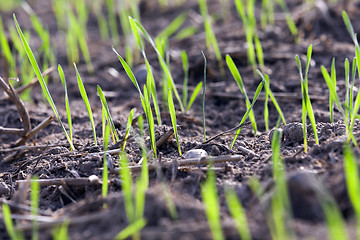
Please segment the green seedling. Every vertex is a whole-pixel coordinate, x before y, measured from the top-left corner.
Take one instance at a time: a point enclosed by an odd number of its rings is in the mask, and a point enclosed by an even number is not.
[[[204,59],[204,79],[203,88],[202,105],[202,113],[203,129],[204,141],[206,141],[206,135],[205,118],[205,100],[206,84],[206,67],[207,63],[205,55],[203,52],[201,52]]]
[[[146,225],[146,220],[142,218],[142,219],[137,220],[135,221],[125,228],[119,233],[118,233],[114,239],[116,240],[120,240],[127,239],[131,236],[135,235],[141,231],[141,229],[145,227]]]
[[[344,170],[346,181],[347,190],[349,197],[354,209],[355,214],[357,221],[357,239],[360,239],[360,200],[359,196],[360,190],[360,184],[358,168],[357,160],[349,144],[345,144],[344,149]]]
[[[71,40],[70,44],[73,44],[69,47],[73,48],[77,48],[77,46],[76,42],[77,42],[83,55],[84,59],[86,63],[87,69],[89,73],[93,73],[94,69],[92,63],[91,58],[86,40],[87,33],[86,28],[82,28],[80,21],[75,17],[74,13],[70,10],[68,12],[69,23],[70,27],[69,26],[68,34],[72,34],[74,36]],[[78,50],[74,50],[72,51],[76,51]]]
[[[198,31],[198,28],[195,26],[188,26],[190,27],[186,27],[179,31],[174,37],[176,40],[182,40],[192,36]]]
[[[128,159],[125,152],[121,152],[120,154],[119,167],[120,167],[119,174],[121,178],[121,181],[122,191],[124,195],[124,200],[125,210],[128,222],[131,223],[134,219],[135,216],[133,199],[132,188],[132,179],[128,164]]]
[[[331,66],[331,80],[333,83],[336,89],[336,77],[335,62],[335,58],[333,58]],[[330,118],[330,122],[331,122],[335,121],[333,119],[333,115],[334,105],[333,100],[330,95],[329,93],[329,106]]]
[[[262,82],[264,83],[265,88],[269,95],[272,101],[280,116],[283,123],[286,125],[286,121],[282,111],[278,103],[271,90],[269,85],[267,84],[266,79],[262,73],[258,70],[257,71],[258,75],[262,78]]]
[[[116,130],[114,123],[112,119],[108,105],[106,99],[100,86],[98,84],[97,86],[97,91],[101,101],[102,105],[103,106],[105,110],[106,118],[111,128],[111,133],[113,141],[113,143],[115,143],[119,141],[119,138],[117,133]]]
[[[307,52],[307,60],[305,73],[305,77],[303,77],[301,62],[299,57],[297,54],[295,57],[297,64],[300,76],[301,87],[302,93],[302,122],[303,126],[304,146],[304,151],[307,152],[307,136],[306,117],[308,116],[310,120],[313,130],[316,144],[319,144],[317,132],[316,127],[316,123],[315,118],[308,91],[308,73],[310,65],[312,50],[312,45],[310,45]]]
[[[11,215],[10,207],[5,203],[3,203],[2,206],[2,211],[3,217],[7,232],[11,240],[23,240],[24,238],[22,233],[15,230]]]
[[[143,46],[140,36],[139,31],[143,34],[146,39],[150,44],[153,48],[157,54],[158,59],[162,70],[166,75],[168,84],[168,86],[171,86],[173,92],[180,106],[182,113],[185,110],[183,105],[179,94],[175,86],[175,84],[172,77],[171,72],[160,52],[157,48],[154,42],[147,31],[146,30],[141,24],[141,23],[134,19],[130,17],[129,18],[130,24],[132,28],[133,33],[138,44],[140,48],[144,55],[145,52]]]
[[[137,177],[136,185],[136,189],[135,210],[135,218],[138,219],[144,218],[143,217],[145,205],[145,195],[147,188],[148,190],[149,182],[148,161],[146,152],[147,152],[146,148],[144,144],[144,137],[143,120],[141,116],[139,116],[138,121],[139,130],[141,138],[142,139],[138,139],[138,143],[140,147],[142,153],[142,157],[143,161],[142,162],[141,175],[138,179]]]
[[[254,95],[252,103],[247,109],[247,111],[245,113],[238,126],[240,126],[245,123],[245,122],[249,115],[251,110],[252,110],[255,103],[258,97],[259,96],[264,84],[264,81],[262,81],[258,86]],[[241,128],[239,128],[236,132],[235,136],[231,144],[231,146],[230,148],[232,149],[235,143],[235,142],[241,131]]]
[[[187,107],[188,89],[189,68],[188,57],[186,53],[186,51],[182,51],[181,54],[183,70],[184,74],[183,91],[183,97],[182,101],[185,108]]]
[[[114,48],[113,49],[113,50],[118,57],[125,71],[134,85],[138,91],[140,96],[143,109],[146,116],[149,128],[149,132],[152,149],[156,158],[157,155],[156,150],[154,123],[153,115],[151,109],[150,100],[150,96],[148,90],[144,84],[144,92],[142,92],[134,75],[131,69],[124,59],[120,56]],[[151,80],[149,76],[149,72],[148,70],[148,74],[147,83],[151,82]]]
[[[133,56],[137,54],[137,52],[132,52],[135,50],[132,46],[132,40],[130,36],[131,32],[131,28],[127,17],[131,15],[129,8],[129,6],[123,7],[125,6],[120,6],[119,9],[119,14],[120,22],[122,30],[124,36],[125,52],[125,58],[129,66],[132,67],[134,61]]]
[[[133,108],[130,112],[127,123],[125,136],[124,139],[122,149],[123,152],[125,149],[126,143],[129,136],[130,131],[132,124],[133,117],[134,113],[134,109]]]
[[[27,59],[27,56],[24,48],[17,32],[16,27],[11,27],[8,28],[11,37],[11,41],[12,41],[16,50],[15,50],[19,55],[18,59],[20,67],[20,75],[21,85],[25,85],[29,83],[34,78],[35,74],[31,64]],[[21,94],[21,98],[26,101],[30,101],[31,100],[30,89],[27,89]],[[30,37],[30,33],[28,31],[24,32],[25,39],[29,42]]]
[[[64,88],[65,96],[65,104],[67,116],[69,129],[69,137],[71,142],[73,143],[73,136],[72,125],[71,112],[69,102],[67,89],[65,76],[62,68],[61,65],[58,65],[58,72],[62,83]],[[73,150],[72,148],[71,150]]]
[[[39,199],[40,187],[36,177],[32,177],[31,186],[31,213],[33,216],[37,216],[38,215],[39,203]],[[33,220],[32,223],[32,240],[35,240],[39,239],[38,232],[38,225],[37,220]]]
[[[177,131],[176,114],[173,100],[172,96],[172,92],[170,88],[169,87],[168,98],[168,103],[171,119],[173,127],[174,133],[176,140],[178,148],[179,153],[180,157],[182,155],[180,145]]]
[[[22,43],[24,47],[26,53],[34,71],[38,79],[42,89],[57,118],[60,125],[70,145],[71,149],[75,149],[70,138],[67,132],[64,127],[57,110],[54,102],[53,101],[49,91],[45,82],[43,78],[39,67],[34,56],[28,43],[17,21],[15,14],[13,16],[16,27]]]
[[[3,24],[1,16],[0,18],[0,40],[1,52],[4,56],[9,66],[9,72],[8,72],[6,77],[10,78],[14,78],[17,77],[16,70],[16,61],[10,49],[10,47],[9,43],[5,34],[5,30]]]
[[[64,1],[62,0],[53,0],[52,2],[52,6],[56,19],[58,28],[62,30],[64,30],[66,27],[66,12],[64,8]]]
[[[187,13],[185,12],[183,13],[182,13],[173,20],[165,29],[160,32],[156,38],[161,38],[163,37],[168,38],[174,34],[183,24],[186,21],[187,17]]]
[[[217,59],[221,73],[224,77],[225,73],[223,66],[221,52],[214,32],[212,27],[211,20],[208,13],[207,0],[198,0],[198,2],[201,14],[204,22],[204,26],[206,39],[206,43],[207,49],[210,52],[212,50],[214,51],[216,59]]]
[[[231,215],[235,222],[237,229],[242,240],[250,240],[252,239],[249,227],[248,227],[246,215],[243,207],[241,203],[237,197],[235,191],[232,189],[226,189],[225,194],[227,204]]]
[[[108,20],[110,28],[111,36],[112,36],[113,44],[116,45],[120,42],[118,29],[117,28],[117,24],[115,12],[114,10],[115,2],[114,0],[106,0],[106,4],[108,15]]]
[[[108,170],[107,157],[107,153],[110,135],[110,129],[109,125],[106,125],[105,129],[105,133],[103,136],[103,141],[104,147],[103,145],[104,150],[103,159],[103,165],[102,182],[102,197],[104,198],[107,196],[108,192]],[[104,207],[106,206],[104,203]]]
[[[194,102],[196,98],[199,94],[201,89],[202,89],[203,85],[203,82],[199,82],[196,86],[191,95],[188,103],[187,104],[186,111],[189,111]]]
[[[208,169],[206,182],[201,186],[201,190],[203,201],[205,205],[205,211],[208,221],[213,237],[213,239],[217,240],[221,240],[224,239],[224,238],[221,225],[220,214],[220,209],[218,199],[216,182],[216,178],[214,170],[210,166]]]
[[[257,33],[256,26],[256,20],[254,12],[255,6],[255,0],[252,0],[247,3],[247,9],[242,0],[235,0],[235,5],[239,15],[242,20],[246,37],[248,58],[248,61],[253,68],[254,74],[256,70],[256,54],[257,56],[259,65],[262,71],[264,67],[263,52],[262,47]],[[255,51],[256,48],[256,53]]]
[[[264,116],[265,128],[267,132],[269,129],[269,113],[268,104],[269,98],[269,94],[267,90],[268,89],[265,89],[265,93],[264,108]],[[270,88],[270,80],[268,75],[265,75],[265,80],[269,86]]]
[[[262,6],[260,19],[261,25],[262,28],[265,29],[267,25],[274,25],[275,21],[274,12],[274,1],[272,0],[262,0]]]
[[[70,240],[70,237],[68,235],[68,227],[70,222],[69,220],[65,220],[60,226],[56,227],[52,230],[52,236],[54,240]]]
[[[359,61],[360,57],[360,49],[356,34],[355,33],[353,27],[349,18],[346,12],[344,11],[343,10],[342,14],[344,22],[351,37],[355,45],[355,49],[356,63],[354,58],[353,65],[353,73],[352,77],[354,82],[356,72],[356,70],[355,65],[357,68],[357,72],[360,73],[360,65]],[[351,101],[350,103],[351,109],[353,113],[357,113],[360,107],[360,90],[358,93],[355,99],[355,103],[352,103],[353,96],[352,95],[352,90],[351,90],[350,94]],[[354,125],[354,121],[356,117],[356,114],[352,114],[351,116],[349,129],[350,133],[349,138],[352,133],[352,130]],[[357,145],[356,141],[353,140],[354,144]],[[351,88],[353,89],[353,82]],[[325,67],[324,70],[326,71]]]
[[[325,188],[323,188],[316,191],[317,197],[318,198],[322,208],[324,215],[328,231],[328,236],[330,240],[344,239],[345,240],[349,239],[347,233],[346,229],[346,225],[342,216],[342,214],[336,202],[331,195],[327,192]]]
[[[291,33],[295,39],[296,42],[297,40],[298,31],[295,23],[296,22],[294,22],[286,4],[284,0],[277,0],[278,5],[280,6],[285,14],[285,18],[289,29]]]
[[[271,226],[270,226],[272,234],[273,239],[278,239],[283,240],[290,239],[294,239],[292,230],[288,229],[287,223],[289,218],[291,217],[291,210],[288,192],[286,181],[285,171],[285,167],[282,159],[280,155],[280,147],[281,131],[274,131],[272,142],[272,154],[273,176],[275,184],[276,192],[274,192],[271,202],[272,206],[272,217],[273,221]],[[275,128],[277,129],[280,122],[280,117]]]
[[[231,57],[227,54],[226,57],[226,62],[230,71],[236,82],[239,88],[245,99],[246,107],[249,108],[251,104],[247,94],[243,83],[242,78],[236,66]],[[252,122],[252,126],[256,135],[257,132],[257,127],[255,117],[253,110],[251,110],[249,116],[250,121]]]
[[[91,125],[93,133],[94,141],[96,147],[97,145],[97,140],[95,126],[92,112],[90,103],[82,80],[75,63],[74,62],[75,71],[76,69],[77,81],[80,93],[85,104],[87,110]]]

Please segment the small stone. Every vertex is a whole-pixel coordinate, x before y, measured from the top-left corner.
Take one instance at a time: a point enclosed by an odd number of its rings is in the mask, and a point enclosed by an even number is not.
[[[303,127],[301,123],[297,122],[287,124],[284,128],[284,136],[288,145],[292,143],[296,143],[301,144],[304,138],[303,137]]]
[[[201,149],[193,149],[191,150],[190,150],[183,155],[185,159],[189,159],[198,158],[207,157],[208,155],[208,154],[205,150]]]
[[[218,147],[219,146],[213,145],[212,144],[211,151],[211,155],[214,156],[219,156],[220,155],[220,151]]]

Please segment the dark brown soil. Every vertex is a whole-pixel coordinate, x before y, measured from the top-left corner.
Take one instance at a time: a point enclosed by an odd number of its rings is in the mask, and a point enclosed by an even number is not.
[[[284,113],[288,126],[282,126],[285,138],[282,142],[281,152],[286,168],[293,219],[289,224],[299,239],[327,239],[327,230],[320,204],[316,197],[316,191],[327,189],[335,199],[346,221],[351,239],[355,239],[355,225],[353,210],[347,194],[343,171],[343,146],[345,134],[345,126],[339,113],[335,110],[334,122],[330,123],[328,103],[328,91],[319,66],[330,67],[332,58],[336,58],[338,93],[343,100],[345,95],[344,58],[352,59],[354,55],[354,46],[342,20],[341,12],[345,7],[357,32],[360,25],[359,8],[354,2],[345,6],[346,1],[328,5],[326,10],[315,4],[292,0],[287,3],[300,33],[297,41],[290,35],[284,16],[277,7],[276,24],[258,32],[263,46],[266,72],[270,75],[271,87]],[[64,33],[57,30],[56,20],[52,12],[51,1],[39,0],[30,2],[32,7],[51,33],[53,43],[57,45],[57,62],[63,66],[67,80],[70,98],[76,151],[72,153],[58,122],[54,121],[25,144],[30,148],[15,151],[11,150],[18,137],[13,135],[0,135],[0,193],[3,201],[8,201],[12,207],[12,213],[24,216],[30,213],[15,206],[24,205],[29,206],[29,186],[18,182],[34,175],[42,179],[67,179],[86,178],[92,175],[102,178],[102,148],[94,146],[91,128],[87,113],[78,90],[74,68],[67,63]],[[202,121],[202,105],[199,97],[187,114],[177,112],[180,144],[183,154],[194,148],[202,149],[212,156],[241,155],[240,161],[215,164],[221,212],[223,232],[227,239],[239,239],[237,230],[227,208],[224,195],[224,187],[233,186],[246,211],[253,239],[271,239],[265,216],[274,190],[272,177],[271,146],[263,118],[264,98],[262,94],[254,107],[259,130],[256,136],[250,125],[244,127],[233,149],[229,149],[234,134],[219,137],[207,144],[203,144]],[[182,5],[162,10],[158,9],[157,1],[141,1],[141,21],[151,35],[155,36],[182,12],[187,11],[189,16],[184,26],[196,25],[199,30],[195,35],[184,40],[170,39],[170,60],[174,81],[181,87],[184,77],[181,65],[180,50],[186,50],[189,56],[190,68],[189,84],[192,88],[203,79],[203,58],[200,51],[205,51],[208,60],[205,110],[206,114],[206,133],[208,138],[237,126],[246,110],[245,102],[234,80],[226,66],[226,75],[222,76],[213,53],[206,51],[203,24],[196,20],[200,17],[197,2],[192,0]],[[206,165],[201,166],[162,167],[160,171],[150,171],[150,187],[146,194],[145,218],[148,224],[141,232],[141,239],[212,239],[201,196],[201,184],[206,178]],[[73,239],[111,239],[128,225],[125,212],[121,184],[117,174],[113,173],[110,177],[109,196],[101,198],[101,185],[86,184],[81,186],[69,184],[42,186],[40,196],[40,214],[48,218],[39,222],[41,239],[50,239],[52,228],[64,218],[70,219],[69,236]],[[101,103],[95,90],[98,83],[106,93],[109,105],[120,139],[124,139],[126,122],[130,111],[134,107],[136,117],[143,113],[138,93],[126,75],[111,47],[111,41],[101,41],[95,17],[90,15],[88,26],[89,46],[95,70],[93,74],[87,73],[83,59],[78,65],[93,109],[99,145],[102,146],[101,129]],[[252,96],[261,80],[247,64],[245,37],[240,19],[234,6],[228,19],[222,20],[219,1],[209,0],[209,12],[217,16],[214,29],[224,60],[227,53],[233,58],[242,76],[248,94]],[[307,47],[313,43],[313,53],[309,77],[309,90],[316,118],[320,144],[316,146],[310,124],[309,152],[304,154],[301,123],[301,90],[295,55],[299,55],[305,65]],[[41,100],[41,87],[35,86],[31,92],[33,101],[26,103],[33,128],[53,113],[49,105]],[[2,98],[0,102],[0,127],[22,128],[17,109],[11,101]],[[49,89],[65,123],[64,92],[56,71],[50,75]],[[162,162],[182,161],[178,154],[175,138],[171,138],[158,149]],[[22,28],[32,31],[31,45],[35,51],[40,41],[35,35],[27,14],[20,8],[15,13]],[[134,138],[130,138],[126,150],[132,166],[136,166],[141,158],[141,152]],[[256,197],[248,185],[248,180],[253,177],[258,178],[266,191],[261,198]],[[160,92],[160,70],[155,53],[148,46],[147,51]],[[163,184],[165,184],[176,207],[178,217],[175,221],[168,210]],[[156,137],[160,138],[171,126],[170,115],[163,110],[164,125],[156,127]],[[30,238],[32,222],[20,219],[15,222]],[[279,114],[270,102],[270,127],[274,127]],[[11,13],[0,13],[6,26],[13,23]],[[0,226],[0,239],[9,239],[2,220]],[[0,59],[0,76],[5,77],[6,69],[3,59]],[[360,127],[356,122],[354,132],[356,140],[360,138]],[[135,73],[141,75],[140,67],[144,62],[138,62],[134,68]],[[124,49],[120,45],[115,47],[123,57]],[[112,68],[120,74],[116,77],[108,72]],[[118,168],[118,157],[113,155],[114,166]],[[256,13],[260,14],[260,1]]]

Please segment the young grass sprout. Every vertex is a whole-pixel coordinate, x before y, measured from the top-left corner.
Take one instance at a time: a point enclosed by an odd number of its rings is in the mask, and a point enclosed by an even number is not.
[[[249,98],[247,94],[243,83],[242,78],[236,66],[231,57],[227,54],[226,57],[226,62],[230,71],[236,82],[239,88],[245,99],[246,107],[249,108],[251,104]],[[257,127],[255,117],[253,110],[251,110],[249,114],[249,118],[252,124],[255,134],[257,133]]]
[[[15,13],[13,16],[16,27],[22,43],[24,47],[27,56],[38,79],[42,89],[57,118],[60,125],[70,145],[70,147],[73,151],[74,147],[72,141],[69,136],[62,122],[54,102],[53,101],[49,91],[42,75],[40,69],[29,45],[20,27],[16,18]]]
[[[76,69],[77,81],[80,93],[85,104],[87,110],[91,125],[93,133],[94,141],[96,147],[97,145],[97,140],[95,126],[92,111],[90,103],[82,80],[75,63],[74,62],[75,71]]]
[[[309,117],[313,130],[316,144],[319,144],[317,132],[316,127],[316,123],[315,118],[308,91],[308,73],[310,65],[312,50],[312,46],[311,44],[308,48],[307,55],[307,61],[305,73],[305,78],[303,75],[302,71],[301,62],[299,57],[297,54],[295,57],[297,64],[300,76],[301,87],[302,93],[302,123],[303,127],[304,145],[304,151],[307,152],[307,131],[306,120],[307,116]]]

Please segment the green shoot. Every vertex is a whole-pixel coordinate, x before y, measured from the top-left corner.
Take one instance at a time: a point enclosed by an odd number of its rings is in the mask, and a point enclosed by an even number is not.
[[[125,149],[126,143],[129,136],[130,131],[132,124],[133,117],[134,113],[134,109],[133,108],[130,112],[127,123],[125,136],[123,142],[122,151],[126,150]]]
[[[286,4],[284,0],[277,0],[277,2],[282,9],[285,14],[286,21],[289,29],[291,33],[295,38],[295,41],[297,41],[297,37],[298,31],[296,25],[293,20]]]
[[[130,17],[129,18],[130,24],[132,28],[135,38],[142,52],[144,53],[143,45],[140,38],[139,31],[143,34],[146,39],[150,44],[153,48],[157,54],[158,59],[160,63],[160,65],[162,69],[166,75],[167,79],[170,84],[171,87],[180,106],[182,112],[184,112],[184,107],[182,103],[181,99],[177,90],[171,74],[171,72],[164,59],[159,51],[156,46],[154,42],[147,31],[146,30],[141,24],[141,23],[134,19]]]
[[[91,58],[87,44],[86,39],[87,34],[86,29],[87,28],[82,28],[79,22],[72,11],[68,11],[69,21],[70,26],[69,31],[70,31],[72,35],[76,38],[71,40],[75,41],[77,40],[87,66],[87,67],[89,73],[93,73],[94,69],[92,63]],[[76,48],[76,43],[72,42],[72,44],[75,44],[75,46],[71,46]]]
[[[267,25],[273,25],[275,21],[274,12],[274,1],[272,0],[262,0],[262,13],[260,17],[261,26],[264,30]]]
[[[247,221],[246,215],[243,207],[241,203],[237,197],[235,191],[232,189],[227,189],[225,192],[226,201],[231,215],[234,220],[240,236],[242,240],[250,240],[252,239],[250,231],[248,226]]]
[[[273,228],[272,233],[274,239],[279,239],[284,240],[293,238],[293,233],[287,229],[287,221],[290,215],[291,217],[291,211],[288,192],[287,185],[286,186],[285,167],[282,159],[280,156],[280,140],[281,136],[279,131],[275,131],[273,136],[272,143],[272,148],[273,176],[275,184],[276,190],[272,198],[272,208]],[[280,117],[276,127],[277,128],[280,122]]]
[[[354,86],[356,73],[357,60],[358,59],[354,58],[352,64],[352,79],[350,91],[349,95],[349,99],[350,103],[349,102],[350,109],[354,109],[353,107],[354,101],[353,103],[354,99],[353,94],[354,90]]]
[[[243,83],[242,78],[236,66],[231,57],[227,54],[226,57],[226,62],[230,71],[236,82],[239,88],[245,99],[247,109],[248,108],[249,108],[251,104],[247,94]],[[253,110],[251,110],[249,116],[249,118],[252,124],[255,134],[257,133],[257,127],[255,117]]]
[[[203,56],[204,60],[204,78],[203,89],[202,106],[202,113],[203,129],[204,141],[206,141],[206,136],[205,119],[205,100],[206,84],[206,67],[207,63],[205,55],[203,52],[201,52]]]
[[[160,38],[163,37],[167,38],[174,34],[183,24],[185,21],[187,17],[187,13],[185,12],[175,18],[163,31],[158,34],[157,38],[160,37]]]
[[[307,55],[307,61],[305,73],[305,77],[304,79],[302,71],[301,62],[299,57],[297,54],[295,57],[297,64],[300,76],[301,87],[302,93],[302,122],[303,126],[304,146],[304,151],[307,152],[307,136],[306,117],[308,116],[310,120],[313,130],[316,144],[319,144],[317,132],[316,127],[316,123],[315,118],[308,91],[308,73],[310,65],[312,50],[312,46],[311,44],[308,48]]]
[[[57,227],[52,230],[52,236],[54,240],[70,240],[69,236],[68,235],[68,226],[70,222],[69,220],[66,220],[61,224],[62,225]]]
[[[171,119],[175,136],[178,148],[179,153],[180,157],[182,155],[179,141],[178,136],[177,130],[176,115],[174,104],[172,96],[172,92],[170,88],[169,87],[168,96],[168,103]]]
[[[40,187],[36,177],[33,177],[31,183],[31,213],[33,216],[37,216],[38,215],[39,203],[39,199]],[[33,220],[32,223],[32,240],[35,240],[39,239],[38,232],[38,225],[37,220]]]
[[[126,213],[127,219],[129,223],[133,222],[135,216],[134,213],[133,201],[132,186],[132,179],[128,164],[128,159],[125,152],[121,152],[120,154],[119,167],[120,167],[119,174],[121,178],[122,192],[123,190],[124,198],[125,211]]]
[[[5,35],[5,30],[3,24],[1,16],[0,18],[0,44],[2,53],[4,56],[6,60],[9,65],[9,72],[7,77],[15,77],[17,76],[16,71],[16,61],[11,51],[9,43]]]
[[[249,115],[258,97],[259,96],[264,84],[264,81],[262,81],[258,86],[254,95],[252,103],[250,107],[248,108],[240,122],[239,125],[240,126],[245,122]],[[236,132],[235,136],[231,144],[231,146],[230,148],[232,149],[234,145],[237,138],[241,131],[241,128],[239,128]]]
[[[24,239],[22,234],[21,233],[16,231],[14,227],[11,215],[10,207],[7,204],[3,203],[2,206],[2,211],[3,217],[7,232],[11,240],[20,240]]]
[[[319,199],[322,209],[324,213],[325,219],[327,225],[328,231],[328,236],[330,240],[344,239],[345,240],[349,239],[347,234],[345,222],[344,222],[341,211],[340,211],[336,202],[333,198],[325,189],[321,189],[320,191],[316,191],[318,199]]]
[[[210,166],[208,169],[206,182],[201,186],[201,190],[202,196],[205,206],[205,211],[209,224],[213,237],[213,239],[220,240],[224,239],[224,238],[221,226],[220,213],[220,209],[219,205],[217,192],[216,179],[214,170]]]
[[[336,77],[335,62],[335,58],[333,58],[331,66],[331,79],[333,83],[336,89]],[[330,118],[330,122],[331,122],[335,121],[333,119],[333,115],[334,105],[333,100],[330,95],[329,93],[329,106]]]
[[[181,40],[185,39],[194,35],[197,31],[198,30],[196,26],[188,26],[190,27],[186,27],[179,31],[174,37],[176,40]]]
[[[145,227],[146,225],[146,220],[142,218],[140,219],[135,221],[125,228],[119,233],[118,233],[114,239],[116,240],[120,240],[127,239],[131,236],[141,231],[141,229]]]
[[[102,183],[102,197],[104,198],[107,196],[108,192],[108,173],[107,154],[108,146],[110,134],[110,129],[109,125],[106,125],[105,129],[105,133],[103,136],[104,151],[103,158],[103,164]],[[104,206],[105,208],[105,203]]]
[[[206,45],[209,52],[211,51],[211,49],[214,51],[216,59],[218,61],[221,73],[223,75],[225,74],[223,66],[221,52],[214,32],[212,27],[211,20],[208,13],[207,2],[207,0],[198,0],[200,11],[201,14],[204,22],[204,26],[206,39]]]
[[[73,143],[72,133],[72,123],[70,107],[69,102],[67,89],[65,76],[62,68],[61,65],[58,65],[58,72],[62,83],[64,88],[65,94],[65,104],[67,115],[69,130],[69,137],[71,142]],[[73,150],[72,148],[71,150]]]
[[[346,87],[345,104],[346,108],[345,109],[345,115],[346,131],[346,135],[348,135],[348,130],[349,132],[348,125],[349,125],[350,113],[349,109],[351,109],[350,106],[350,69],[350,64],[348,58],[346,58],[344,63],[345,73],[345,83]]]
[[[262,78],[262,82],[264,83],[265,88],[267,91],[272,101],[280,116],[284,124],[286,125],[286,123],[285,118],[279,105],[270,88],[266,81],[266,79],[262,73],[258,70],[257,71],[258,75]]]
[[[355,214],[357,221],[357,238],[360,239],[360,201],[359,197],[360,189],[360,185],[358,169],[357,159],[348,143],[344,145],[344,169],[346,181],[347,191],[349,195],[350,200],[353,206]]]
[[[203,85],[203,82],[199,82],[196,86],[191,96],[190,97],[189,102],[187,104],[186,111],[189,111],[196,98],[200,92],[201,89]]]
[[[75,71],[76,69],[77,81],[80,93],[82,97],[86,107],[90,121],[93,133],[94,140],[95,146],[97,146],[97,142],[95,126],[92,112],[90,103],[82,80],[75,63],[74,62]]]
[[[101,101],[102,105],[105,109],[106,117],[107,120],[110,125],[111,129],[110,128],[113,141],[113,143],[115,143],[119,141],[119,138],[117,133],[116,130],[114,123],[112,119],[108,105],[106,99],[100,86],[98,84],[97,87],[97,91]]]
[[[71,149],[75,149],[70,138],[62,123],[54,102],[53,101],[49,91],[43,77],[42,76],[40,69],[28,43],[17,21],[15,14],[13,14],[14,21],[16,25],[17,30],[26,53],[34,71],[38,79],[42,89],[57,118],[60,125],[70,145]]]
[[[267,89],[265,89],[265,93],[264,108],[264,116],[265,128],[267,132],[269,129],[269,111],[268,107],[269,95]],[[269,77],[268,75],[265,75],[265,80],[270,87],[270,82]]]
[[[134,85],[138,91],[141,99],[142,106],[146,116],[149,128],[149,134],[150,136],[152,149],[156,158],[156,155],[157,157],[156,150],[154,127],[154,121],[150,103],[150,96],[148,91],[145,85],[144,86],[144,95],[140,88],[134,74],[133,73],[131,69],[124,59],[120,56],[114,48],[113,49],[113,50],[118,57],[125,71]],[[149,74],[149,70],[148,73],[147,81],[151,86],[153,80]],[[141,42],[140,37],[138,40]]]
[[[119,34],[117,28],[117,24],[115,12],[114,10],[115,2],[114,0],[106,0],[106,4],[108,12],[108,18],[111,34],[114,46],[118,44],[120,40],[119,38]]]
[[[185,108],[187,107],[188,89],[189,68],[188,57],[186,51],[182,51],[181,54],[183,70],[184,74],[183,91],[183,97],[182,102]]]

